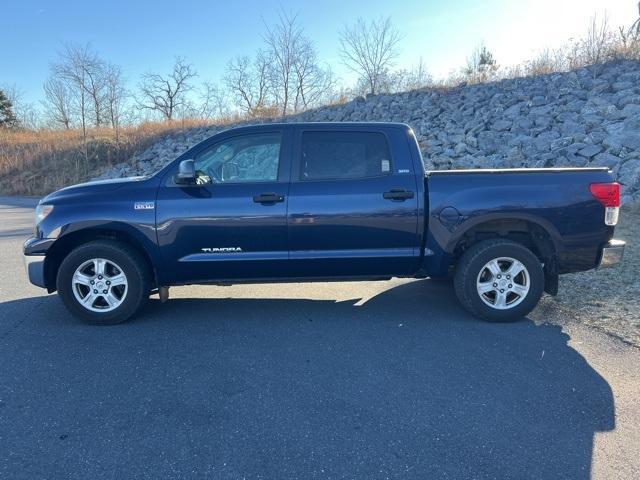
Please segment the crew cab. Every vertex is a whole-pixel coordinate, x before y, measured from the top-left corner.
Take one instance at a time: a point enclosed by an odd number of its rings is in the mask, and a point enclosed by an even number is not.
[[[43,198],[37,207],[35,234],[24,243],[24,257],[30,282],[58,294],[70,311],[94,325],[120,323],[138,312],[150,295],[156,293],[166,301],[170,285],[311,281],[384,280],[396,277],[451,279],[458,299],[469,312],[488,321],[511,321],[528,315],[544,293],[557,294],[558,275],[612,265],[621,260],[625,242],[612,239],[619,212],[619,186],[607,168],[470,170],[426,171],[416,138],[408,125],[393,123],[296,123],[255,125],[227,130],[199,143],[152,176],[92,182],[64,188]]]

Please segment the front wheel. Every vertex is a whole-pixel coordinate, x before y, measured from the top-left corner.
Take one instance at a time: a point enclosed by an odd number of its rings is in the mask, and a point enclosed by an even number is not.
[[[471,313],[487,321],[500,322],[515,321],[525,316],[533,310],[539,301],[544,290],[544,275],[541,263],[535,255],[526,247],[510,240],[493,239],[477,243],[467,250],[461,258],[457,266],[454,281],[455,292],[462,305]]]
[[[120,323],[128,319],[139,310],[147,299],[150,288],[150,276],[147,264],[138,252],[126,243],[108,240],[101,240],[88,243],[73,250],[61,263],[57,277],[57,287],[59,295],[66,307],[75,315],[90,324],[109,325]]]

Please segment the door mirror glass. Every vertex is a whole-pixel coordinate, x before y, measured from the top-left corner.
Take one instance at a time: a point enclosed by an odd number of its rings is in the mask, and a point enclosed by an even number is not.
[[[178,171],[175,177],[175,182],[178,184],[196,184],[196,175],[195,164],[193,159],[187,159],[181,161],[179,165]]]

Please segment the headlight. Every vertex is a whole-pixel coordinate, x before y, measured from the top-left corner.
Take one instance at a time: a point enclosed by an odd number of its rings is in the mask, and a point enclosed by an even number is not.
[[[53,205],[39,204],[38,204],[35,211],[35,224],[37,225],[43,221],[53,210],[54,206]]]

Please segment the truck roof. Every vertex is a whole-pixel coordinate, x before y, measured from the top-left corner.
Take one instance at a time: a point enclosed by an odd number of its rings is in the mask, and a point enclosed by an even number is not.
[[[275,127],[282,128],[304,127],[311,128],[315,128],[320,127],[329,129],[352,128],[363,128],[370,127],[379,128],[381,127],[390,128],[411,129],[411,127],[405,123],[395,122],[373,122],[368,122],[285,122],[259,123],[232,127],[226,130],[238,130],[243,129],[254,130],[266,129]]]

